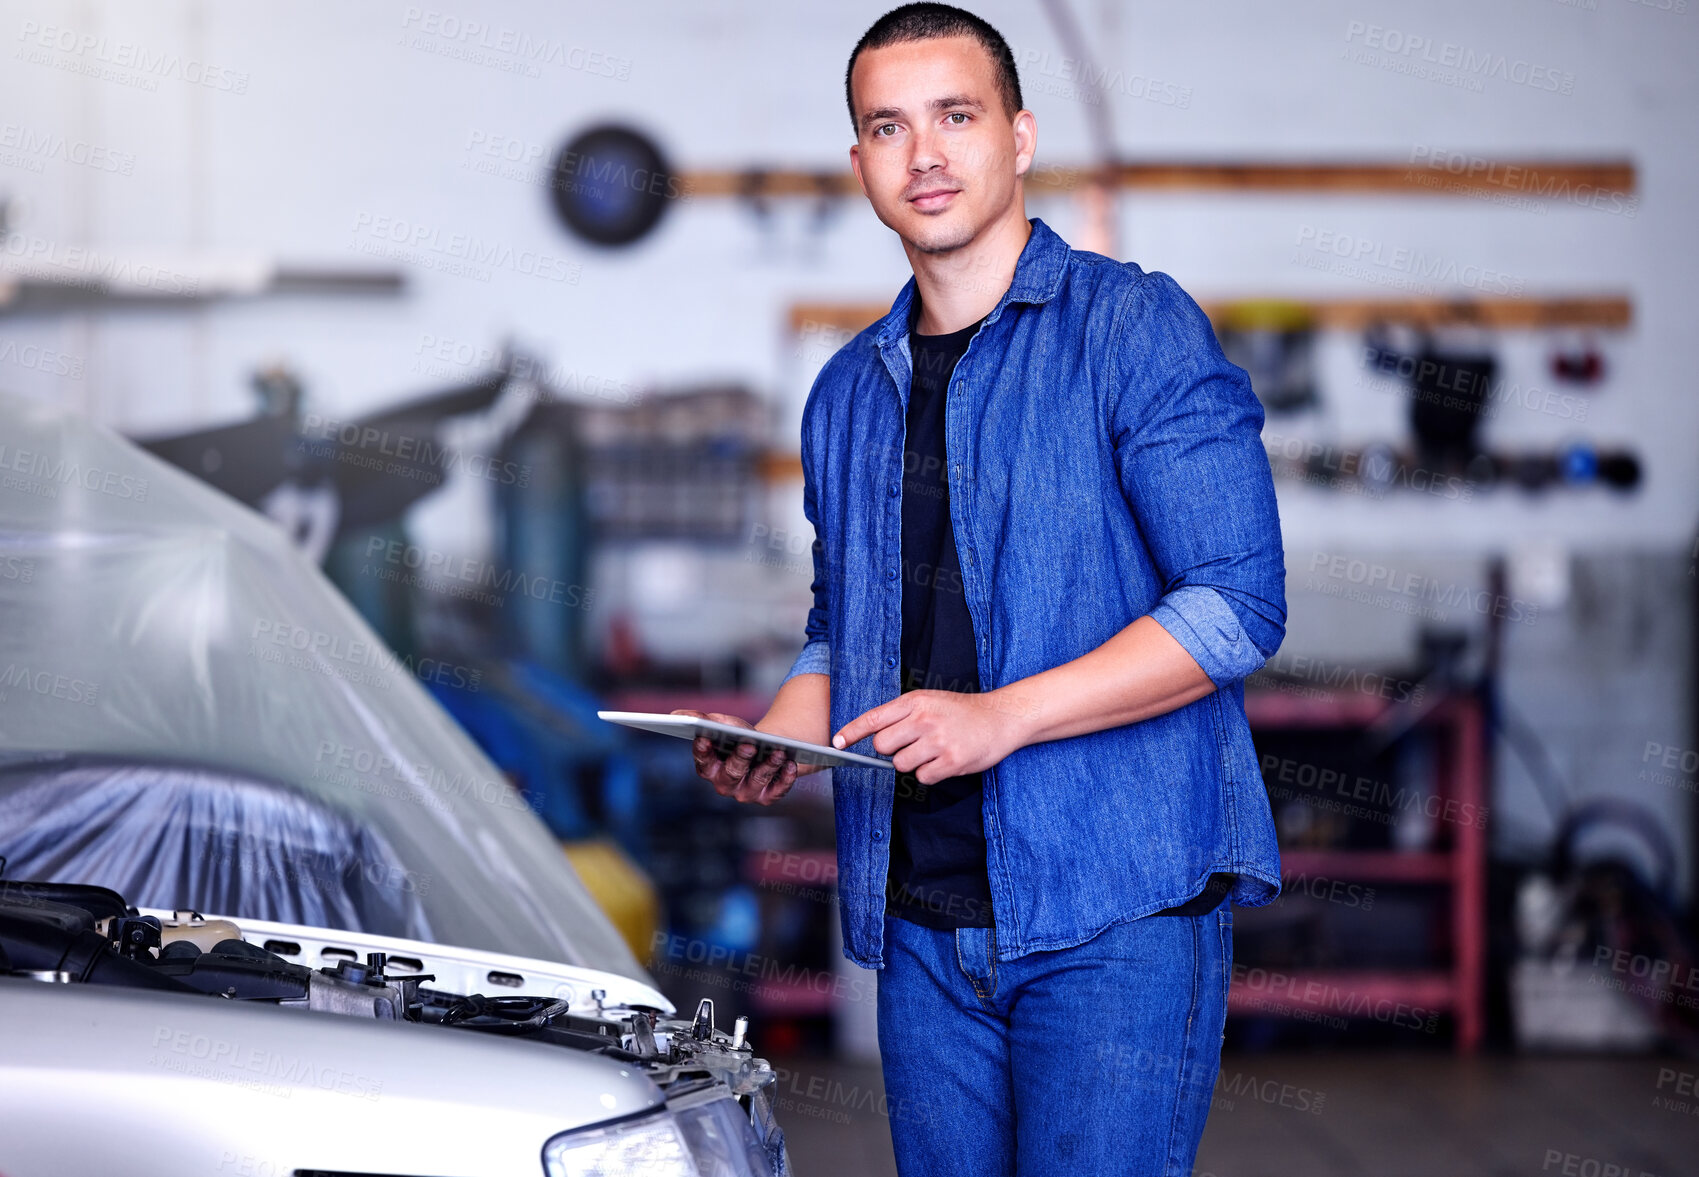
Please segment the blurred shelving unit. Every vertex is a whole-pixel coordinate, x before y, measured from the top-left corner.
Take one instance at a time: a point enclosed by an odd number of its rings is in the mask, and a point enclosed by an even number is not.
[[[1295,969],[1284,977],[1277,996],[1254,993],[1244,970],[1238,968],[1229,998],[1230,1014],[1265,1016],[1272,1014],[1350,1016],[1384,1008],[1386,1003],[1447,1013],[1455,1020],[1455,1046],[1460,1053],[1474,1053],[1482,1040],[1485,1016],[1483,973],[1486,949],[1485,760],[1482,705],[1472,694],[1447,695],[1421,714],[1414,727],[1436,739],[1434,797],[1442,811],[1471,818],[1447,822],[1449,845],[1441,849],[1318,848],[1281,850],[1282,877],[1322,878],[1368,884],[1430,884],[1446,889],[1449,918],[1450,961],[1436,967],[1361,970]],[[1247,691],[1246,712],[1259,745],[1272,733],[1370,729],[1387,718],[1394,705],[1374,696]]]
[[[758,887],[779,891],[794,891],[799,888],[822,891],[830,903],[835,904],[837,857],[835,846],[788,852],[778,865],[762,852],[752,852],[745,858],[744,878]],[[839,999],[831,985],[820,982],[828,973],[825,969],[818,973],[802,970],[775,977],[762,977],[751,991],[752,1004],[757,1011],[769,1017],[830,1016],[835,1013]]]
[[[1472,1054],[1481,1044],[1485,1021],[1485,828],[1473,821],[1446,822],[1450,845],[1440,849],[1350,848],[1281,848],[1282,874],[1288,878],[1321,878],[1372,885],[1425,885],[1445,889],[1450,948],[1449,960],[1426,968],[1346,969],[1304,968],[1285,971],[1277,994],[1253,992],[1240,968],[1228,1005],[1234,1015],[1346,1016],[1391,1005],[1445,1013],[1454,1019],[1456,1049]],[[1485,768],[1480,703],[1471,695],[1450,695],[1423,713],[1416,727],[1435,738],[1442,753],[1436,760],[1435,804],[1462,814],[1485,815]],[[1374,696],[1248,691],[1245,705],[1254,733],[1365,731],[1386,718],[1392,705]],[[788,852],[779,868],[757,851],[745,855],[742,879],[763,891],[802,884],[825,891],[836,887],[836,848],[818,845]],[[634,690],[613,694],[608,705],[621,709],[659,711],[684,708],[754,717],[764,713],[771,699],[760,693],[681,690]],[[768,1016],[821,1017],[833,1014],[834,996],[806,974],[796,978],[765,978],[750,991],[751,1007]]]

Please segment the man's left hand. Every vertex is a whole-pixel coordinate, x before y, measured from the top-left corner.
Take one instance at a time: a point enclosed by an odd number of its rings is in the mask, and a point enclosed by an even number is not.
[[[984,771],[1025,744],[1018,715],[1001,705],[995,692],[971,693],[936,690],[915,690],[867,711],[846,724],[833,738],[833,746],[843,749],[872,734],[874,751],[892,757],[894,767],[901,772],[913,772],[921,784],[932,784],[954,776]]]

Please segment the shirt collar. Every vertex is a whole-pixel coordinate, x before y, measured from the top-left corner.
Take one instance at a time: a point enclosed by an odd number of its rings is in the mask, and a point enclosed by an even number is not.
[[[985,321],[991,322],[1009,302],[1043,303],[1049,301],[1059,290],[1070,250],[1066,242],[1039,218],[1030,218],[1031,233],[1018,259],[1011,285]],[[882,348],[908,335],[910,309],[915,295],[915,280],[912,275],[898,295],[887,315],[879,322],[876,343]]]

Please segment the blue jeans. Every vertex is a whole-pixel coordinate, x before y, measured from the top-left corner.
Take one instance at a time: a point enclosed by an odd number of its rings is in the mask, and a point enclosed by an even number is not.
[[[1231,969],[1231,902],[1224,902],[1213,912],[1196,916],[1150,916],[1115,924],[1080,945],[996,961],[993,928],[931,929],[886,915],[887,964],[877,974],[877,1026],[896,1163],[901,1177],[986,1177],[1094,1174],[1182,1177],[1190,1173],[1217,1079]]]

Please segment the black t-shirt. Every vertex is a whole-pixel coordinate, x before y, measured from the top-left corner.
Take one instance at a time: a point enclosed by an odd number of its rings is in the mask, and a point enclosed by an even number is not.
[[[977,648],[949,512],[945,418],[948,386],[956,366],[983,319],[960,331],[928,337],[915,331],[920,303],[915,299],[909,322],[913,366],[906,426],[902,488],[902,691],[921,689],[979,692]],[[910,773],[898,773],[892,813],[886,912],[935,929],[994,926],[982,815],[983,774],[963,774],[924,786]],[[1236,879],[1232,874],[1214,873],[1201,893],[1187,902],[1152,914],[1180,916],[1202,914],[1217,907]]]
[[[902,487],[902,689],[980,691],[976,644],[950,518],[945,439],[945,409],[950,376],[980,323],[949,334],[925,336],[913,330],[920,303],[916,299],[909,323],[913,371],[907,416]],[[989,927],[993,924],[982,813],[983,775],[975,772],[924,785],[911,773],[898,773],[893,805],[886,912],[932,928]]]

